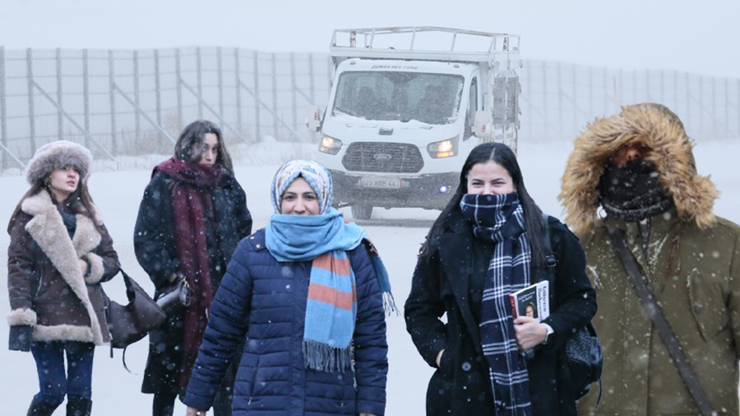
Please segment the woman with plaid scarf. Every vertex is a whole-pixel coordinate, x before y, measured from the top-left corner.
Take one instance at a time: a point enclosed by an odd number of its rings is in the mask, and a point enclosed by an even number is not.
[[[585,273],[585,256],[577,238],[557,219],[550,217],[545,222],[541,211],[526,190],[520,168],[512,150],[501,143],[485,143],[473,149],[462,168],[459,185],[450,202],[435,222],[421,250],[413,278],[411,292],[405,306],[407,328],[420,354],[429,365],[437,369],[429,383],[426,406],[428,415],[549,415],[576,415],[575,395],[565,354],[565,344],[571,334],[589,322],[597,308],[595,294]],[[543,280],[549,280],[550,316],[541,321],[527,316],[513,318],[509,294]],[[550,244],[543,242],[544,226],[549,228]],[[555,256],[556,265],[545,261],[549,253]],[[547,266],[554,267],[554,272],[548,273]],[[446,314],[446,323],[439,318]]]

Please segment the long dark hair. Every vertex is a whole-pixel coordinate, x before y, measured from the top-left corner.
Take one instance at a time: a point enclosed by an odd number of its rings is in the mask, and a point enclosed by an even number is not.
[[[218,153],[216,162],[233,174],[233,167],[230,155],[227,150],[222,137],[221,131],[215,123],[207,120],[198,120],[191,123],[183,129],[175,145],[174,153],[176,157],[187,162],[199,163],[202,152],[202,148],[204,141],[204,136],[209,133],[216,134],[218,141]]]
[[[85,215],[92,219],[98,231],[102,231],[102,227],[98,224],[94,215],[95,210],[94,203],[87,186],[87,178],[79,178],[77,189],[68,196],[65,202],[75,213]],[[59,204],[50,188],[49,180],[53,171],[46,177],[40,178],[32,184],[30,189],[22,197],[12,214],[8,224],[7,232],[10,233],[16,222],[23,203],[26,199],[43,191],[48,192],[52,201],[55,205]],[[62,167],[55,167],[54,171],[61,168]]]
[[[542,212],[529,194],[525,186],[522,173],[514,152],[507,146],[501,143],[484,143],[475,147],[468,156],[461,170],[459,184],[451,199],[434,223],[419,253],[419,259],[429,260],[433,251],[432,245],[435,237],[444,233],[448,216],[454,212],[460,212],[459,205],[463,195],[467,194],[467,176],[474,165],[492,161],[503,167],[511,177],[524,212],[525,226],[532,253],[533,266],[538,267],[544,265],[546,253],[541,238],[543,227]]]

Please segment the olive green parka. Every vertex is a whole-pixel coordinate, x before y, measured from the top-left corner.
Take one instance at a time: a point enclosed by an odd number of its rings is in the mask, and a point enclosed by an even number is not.
[[[669,110],[659,105],[639,105],[624,108],[621,114],[593,121],[576,140],[563,177],[561,198],[566,212],[566,221],[580,237],[587,256],[587,272],[596,291],[599,308],[593,322],[605,351],[602,379],[603,395],[597,409],[598,385],[592,386],[591,392],[578,402],[579,415],[653,416],[658,415],[698,415],[699,411],[673,363],[661,338],[640,304],[627,274],[611,247],[606,227],[608,223],[623,231],[626,244],[644,271],[647,280],[717,414],[738,415],[738,358],[740,354],[740,226],[713,215],[713,204],[719,194],[709,178],[697,174],[691,143],[679,119]],[[604,168],[615,151],[628,144],[645,146],[649,151],[645,157],[656,165],[660,181],[673,198],[674,208],[670,211],[648,219],[649,227],[608,217],[598,219],[598,183]]]

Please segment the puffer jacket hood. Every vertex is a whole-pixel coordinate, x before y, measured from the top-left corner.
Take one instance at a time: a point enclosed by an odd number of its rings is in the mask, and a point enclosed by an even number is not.
[[[694,221],[699,228],[707,228],[714,223],[713,205],[719,194],[709,177],[698,175],[692,151],[694,143],[686,134],[683,125],[676,115],[664,106],[657,104],[640,104],[623,108],[620,114],[595,120],[574,142],[574,149],[569,158],[561,182],[561,194],[557,197],[563,204],[566,215],[565,222],[569,224],[575,232],[581,234],[591,230],[597,218],[598,200],[598,184],[605,167],[616,151],[627,145],[638,145],[650,149],[645,158],[656,166],[661,184],[666,188],[673,199],[676,211],[680,218],[687,221]]]

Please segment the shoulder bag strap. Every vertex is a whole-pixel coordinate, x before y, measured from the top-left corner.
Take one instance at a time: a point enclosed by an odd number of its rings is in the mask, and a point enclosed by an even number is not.
[[[636,261],[634,257],[626,248],[622,231],[612,226],[607,226],[613,249],[630,278],[636,293],[643,308],[655,326],[673,361],[680,375],[699,409],[702,416],[710,416],[715,414],[703,388],[681,347],[679,341],[662,312],[661,308],[655,300],[653,294],[646,284],[641,267]]]

